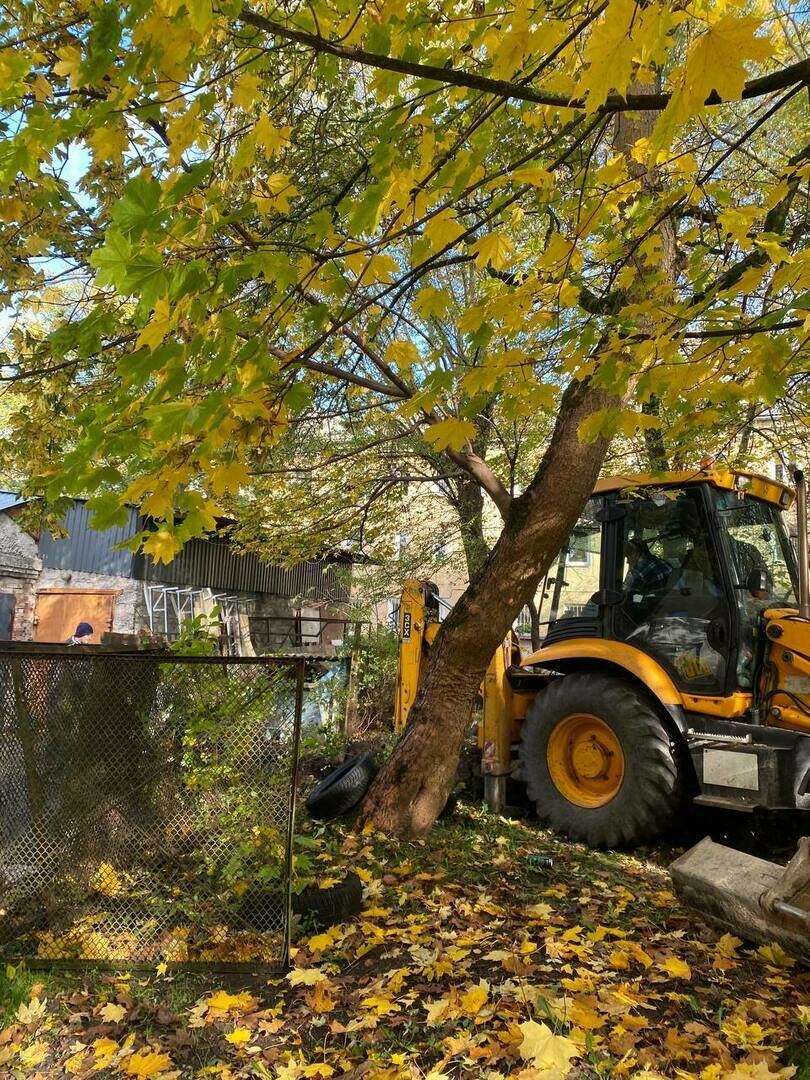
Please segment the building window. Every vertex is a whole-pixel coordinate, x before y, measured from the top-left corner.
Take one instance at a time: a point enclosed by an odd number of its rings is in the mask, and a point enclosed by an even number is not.
[[[774,463],[774,476],[777,481],[782,483],[786,482],[785,476],[786,470],[781,460]]]
[[[593,534],[576,532],[569,538],[569,550],[567,562],[568,566],[579,566],[584,567],[590,565],[591,551],[591,546],[593,542]]]
[[[386,603],[387,610],[386,613],[386,624],[391,631],[397,633],[399,628],[399,620],[400,600],[399,596],[389,597]]]
[[[409,543],[409,535],[406,533],[398,533],[396,537],[396,545],[397,557],[401,559],[406,555]]]

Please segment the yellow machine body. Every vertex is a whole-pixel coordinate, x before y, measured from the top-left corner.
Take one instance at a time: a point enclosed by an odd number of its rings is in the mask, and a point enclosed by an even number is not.
[[[421,685],[425,670],[424,659],[440,627],[438,596],[432,583],[410,579],[405,582],[401,595],[397,619],[399,644],[395,697],[394,727],[397,732],[405,726],[411,708]]]
[[[810,808],[810,620],[797,608],[767,607],[759,612],[752,638],[749,685],[730,685],[708,691],[695,685],[629,639],[610,637],[610,621],[599,635],[577,636],[574,621],[560,640],[552,640],[523,658],[515,634],[510,634],[494,656],[482,684],[483,716],[477,731],[489,803],[497,808],[504,803],[507,777],[522,779],[516,753],[528,713],[553,684],[572,674],[615,678],[623,687],[630,686],[656,709],[667,732],[692,757],[698,801],[749,810],[757,806]],[[702,484],[707,508],[720,496],[733,508],[750,507],[750,499],[786,511],[796,496],[785,484],[745,471],[711,469],[658,475],[608,477],[597,482],[594,494],[619,500],[651,492],[679,491]],[[400,648],[394,725],[401,730],[421,683],[425,659],[440,626],[437,598],[431,584],[412,580],[405,583],[399,613]],[[599,736],[601,720],[586,709],[565,722],[571,734],[570,758],[573,775],[597,771],[604,758],[604,776],[616,776],[616,792],[636,767],[631,754],[619,769],[611,740]],[[592,776],[583,786],[583,806],[597,798],[598,785]],[[556,736],[548,751],[549,761],[565,752],[564,737]],[[727,584],[725,604],[733,609],[742,584]],[[705,532],[719,531],[719,515],[706,511]],[[617,597],[598,594],[600,614]],[[729,559],[732,549],[710,535],[711,542]],[[733,641],[727,645],[729,655],[742,644]]]

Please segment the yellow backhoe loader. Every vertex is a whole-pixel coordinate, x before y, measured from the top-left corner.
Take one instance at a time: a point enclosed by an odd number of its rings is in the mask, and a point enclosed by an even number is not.
[[[687,802],[751,812],[758,808],[810,811],[810,586],[808,582],[807,500],[804,474],[794,471],[796,489],[749,471],[711,468],[654,476],[620,476],[600,479],[573,533],[547,575],[541,594],[542,648],[523,656],[514,631],[496,652],[483,683],[483,719],[477,728],[487,803],[496,811],[504,805],[507,777],[524,783],[540,817],[556,830],[594,846],[630,846],[646,841],[670,826]],[[399,613],[400,651],[394,726],[403,728],[419,686],[426,657],[439,628],[439,600],[433,584],[412,580],[404,584]],[[790,895],[779,894],[777,867],[761,888],[768,896],[767,925],[780,917],[810,944],[810,847],[802,845],[787,878]],[[695,899],[704,876],[718,881],[717,860],[728,850],[713,844],[698,868],[694,860],[683,869]],[[785,514],[797,505],[798,559],[786,531]],[[731,877],[755,873],[751,864],[730,865],[739,853],[729,852],[725,860]],[[728,904],[720,896],[715,917]]]

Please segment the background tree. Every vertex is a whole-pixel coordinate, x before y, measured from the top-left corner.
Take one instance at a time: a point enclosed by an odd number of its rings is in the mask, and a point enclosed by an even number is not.
[[[323,0],[257,8],[195,0],[127,4],[15,0],[0,15],[4,46],[0,83],[5,132],[0,169],[3,289],[22,320],[4,376],[32,405],[17,412],[13,430],[30,463],[31,491],[90,494],[99,525],[112,522],[133,499],[159,523],[141,537],[145,552],[168,560],[186,539],[212,526],[221,500],[245,486],[251,461],[281,446],[294,420],[317,408],[330,424],[358,409],[381,426],[409,424],[452,471],[467,473],[505,520],[499,538],[437,638],[424,686],[404,737],[366,802],[365,818],[396,832],[423,832],[445,801],[471,702],[490,656],[577,519],[613,437],[661,429],[681,445],[717,412],[777,397],[802,372],[807,150],[801,143],[809,68],[791,28],[737,11],[617,0],[599,4],[382,3],[349,9]],[[492,395],[519,417],[552,409],[555,428],[518,495],[475,447]],[[486,293],[455,321],[465,360],[419,339],[406,319],[443,301],[433,276],[466,263],[489,275]],[[729,187],[741,151],[778,118],[786,139],[763,141],[765,168],[754,187]],[[27,301],[66,279],[82,294],[53,309],[48,330],[32,331],[24,321]],[[657,116],[634,128],[634,113]]]

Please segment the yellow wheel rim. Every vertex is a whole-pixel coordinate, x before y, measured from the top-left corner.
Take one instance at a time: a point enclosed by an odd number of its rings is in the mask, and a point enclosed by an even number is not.
[[[557,790],[570,802],[580,807],[595,808],[610,802],[620,790],[624,775],[625,761],[620,742],[611,727],[598,717],[588,713],[577,713],[566,717],[556,725],[551,733],[547,748],[547,760],[550,776]]]

